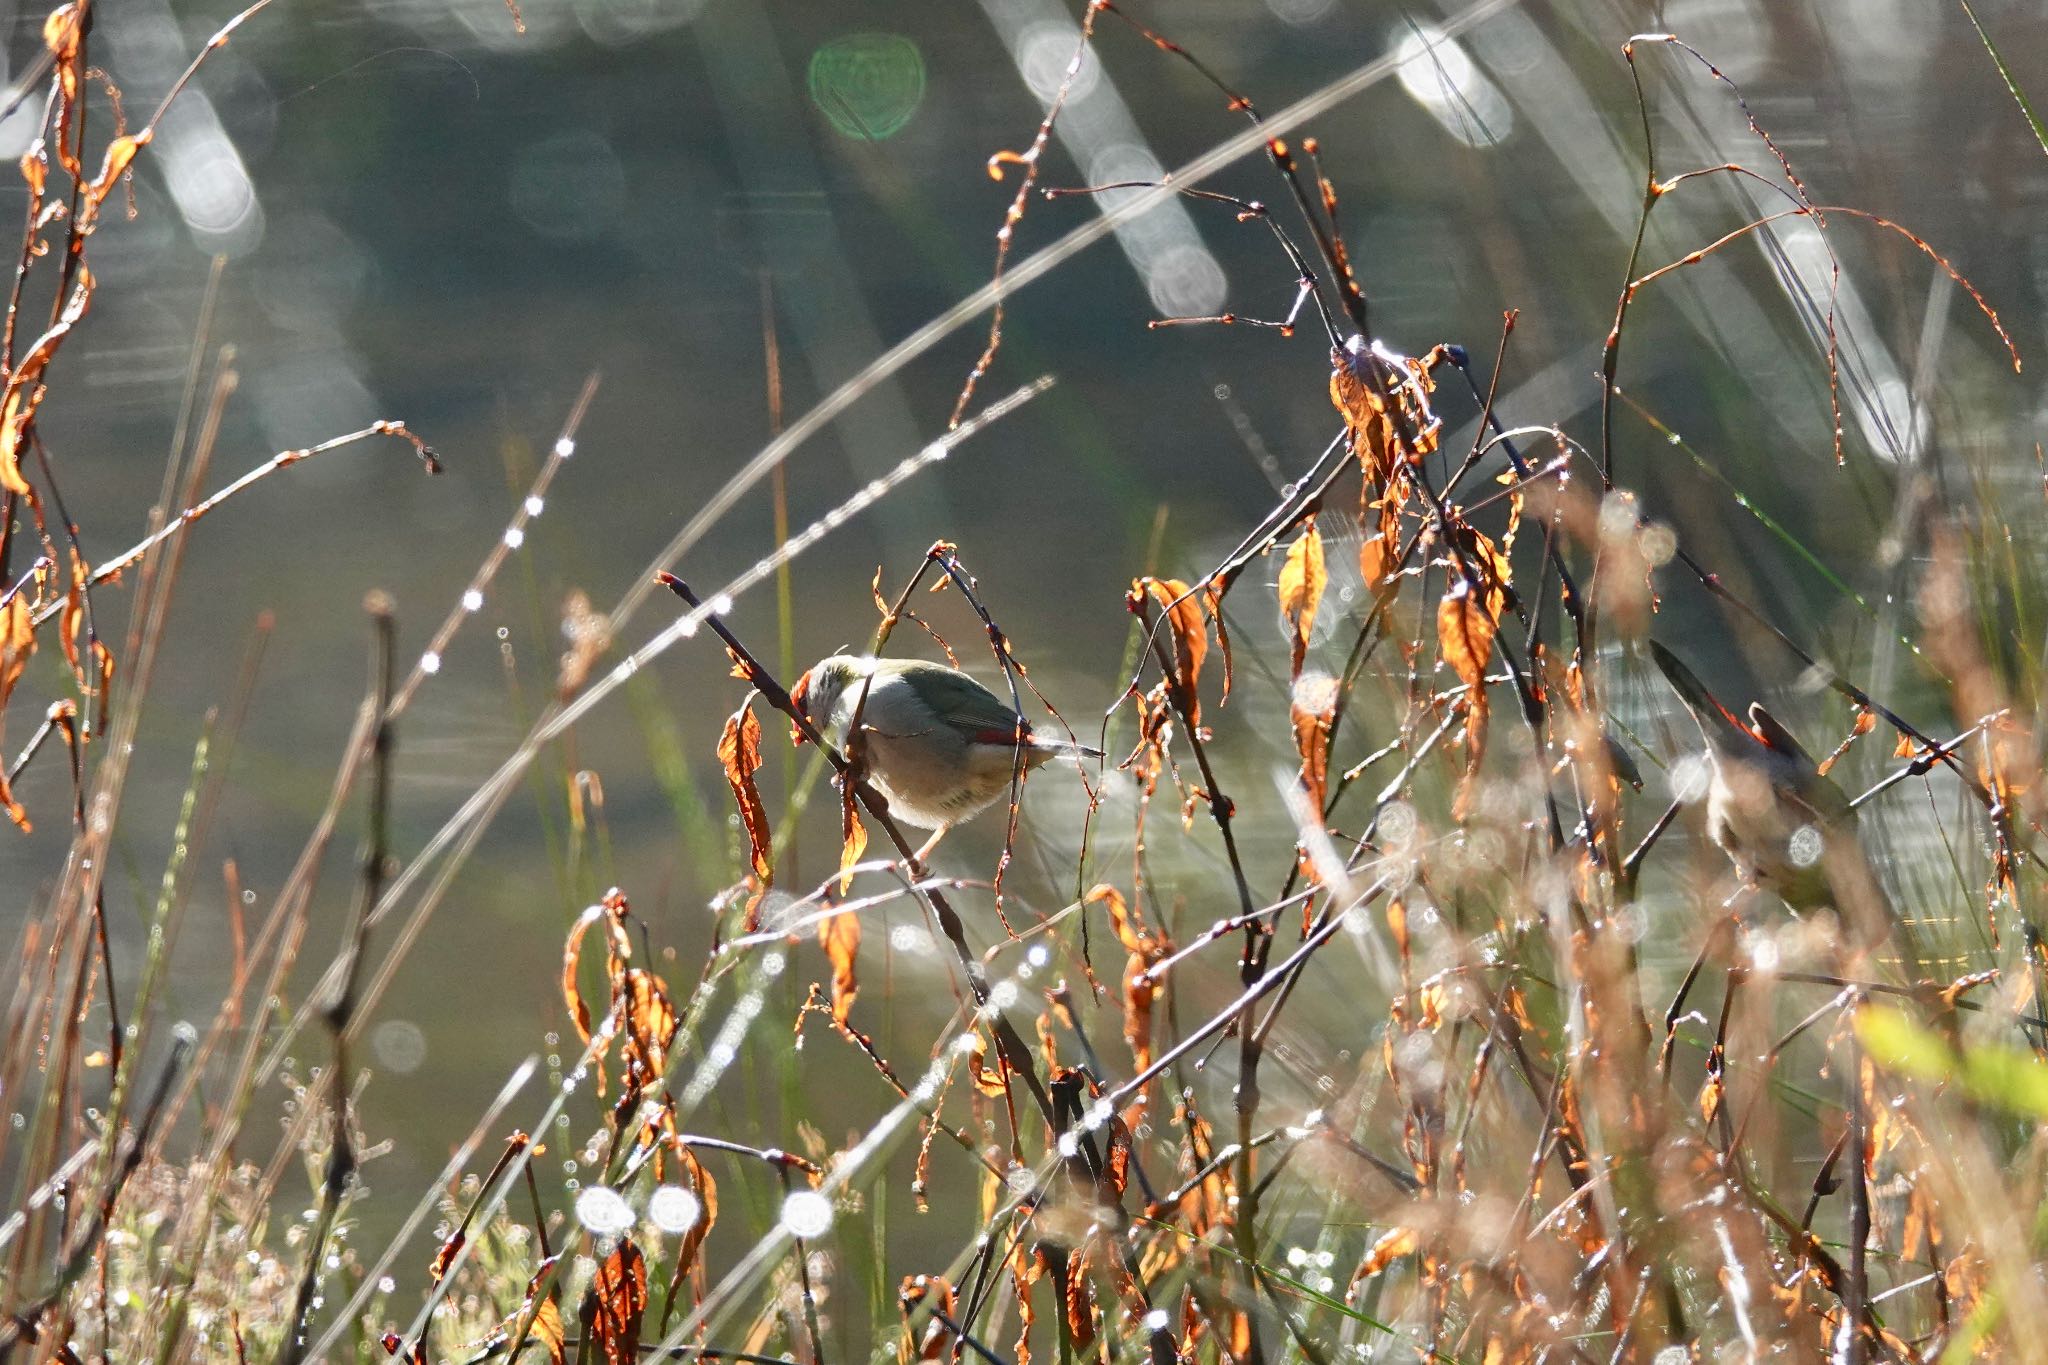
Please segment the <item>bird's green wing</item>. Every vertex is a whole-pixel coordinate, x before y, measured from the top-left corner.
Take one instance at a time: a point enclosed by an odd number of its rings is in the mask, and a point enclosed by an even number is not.
[[[960,671],[925,661],[905,661],[902,665],[903,679],[915,687],[920,697],[951,726],[970,733],[992,732],[1007,737],[1015,732],[1017,716],[1009,705],[977,681]]]

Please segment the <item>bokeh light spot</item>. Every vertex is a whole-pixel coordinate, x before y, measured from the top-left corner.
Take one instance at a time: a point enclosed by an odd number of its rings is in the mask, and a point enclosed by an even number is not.
[[[838,132],[856,140],[879,141],[894,135],[909,122],[924,98],[926,69],[918,46],[905,36],[885,33],[855,33],[828,42],[813,52],[808,69],[808,90],[813,101]]]

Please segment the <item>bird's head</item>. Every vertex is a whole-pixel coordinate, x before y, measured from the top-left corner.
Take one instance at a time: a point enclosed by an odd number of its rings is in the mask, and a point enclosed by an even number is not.
[[[790,699],[822,735],[834,724],[836,712],[850,687],[866,675],[865,660],[840,653],[821,660],[802,675],[790,691]],[[806,742],[801,729],[793,729],[793,741],[799,744]]]

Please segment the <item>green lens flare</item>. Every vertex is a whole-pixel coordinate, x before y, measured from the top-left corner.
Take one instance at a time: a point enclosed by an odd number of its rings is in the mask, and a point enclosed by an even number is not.
[[[808,87],[813,102],[840,133],[859,140],[880,141],[900,131],[914,115],[923,98],[925,86],[924,64],[918,45],[902,35],[884,33],[857,33],[838,38],[817,48],[808,66]]]

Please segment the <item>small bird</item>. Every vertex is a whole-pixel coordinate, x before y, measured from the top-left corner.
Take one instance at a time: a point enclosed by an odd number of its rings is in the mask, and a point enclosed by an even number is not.
[[[791,690],[791,699],[821,733],[838,733],[851,723],[856,707],[860,706],[867,776],[888,800],[890,813],[907,824],[935,832],[917,856],[927,854],[946,830],[987,808],[1009,790],[1020,744],[1026,768],[1035,768],[1054,758],[1101,758],[1101,751],[1075,742],[1039,735],[1010,706],[965,672],[932,662],[836,654],[807,669]]]
[[[1708,836],[1727,854],[1743,882],[1773,891],[1796,909],[1832,905],[1859,941],[1867,945],[1882,937],[1892,916],[1886,898],[1856,836],[1854,810],[1838,785],[1818,772],[1818,766],[1793,735],[1758,702],[1749,706],[1746,724],[1720,703],[1690,669],[1662,644],[1650,642],[1652,657],[1700,728],[1707,743],[1708,783],[1706,807]]]

